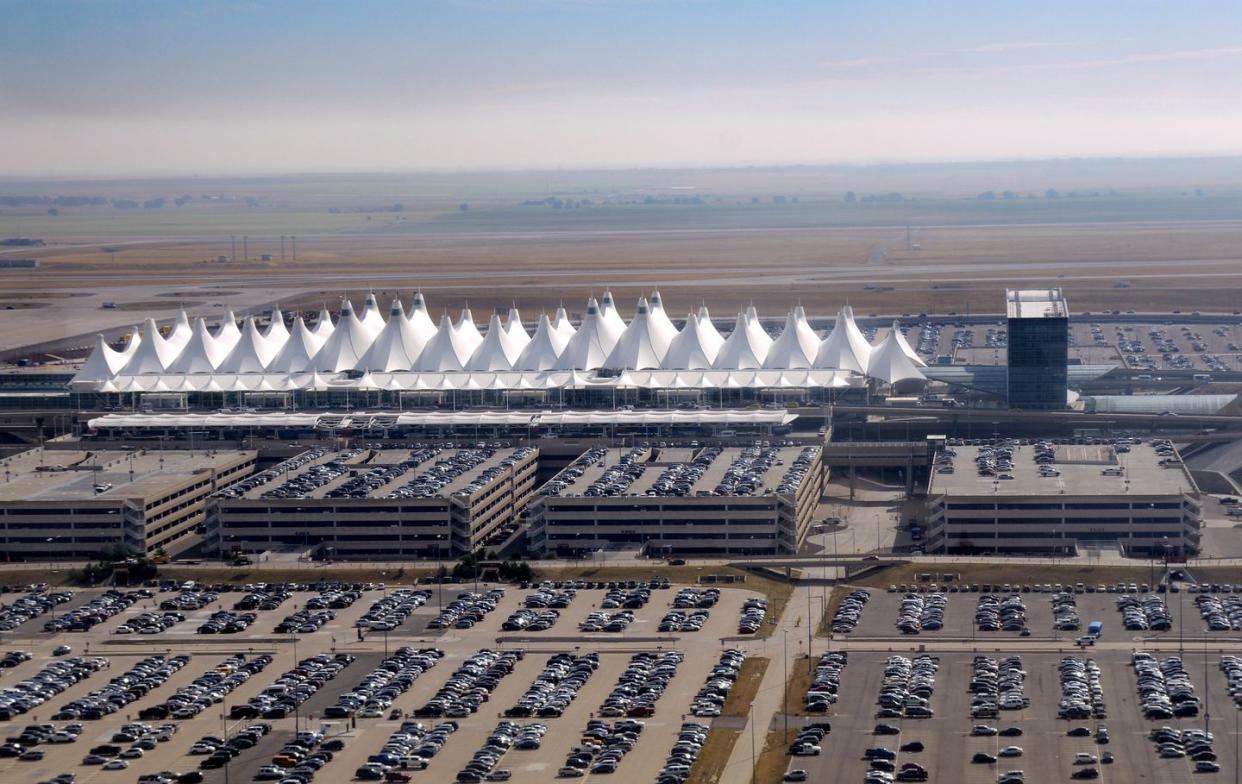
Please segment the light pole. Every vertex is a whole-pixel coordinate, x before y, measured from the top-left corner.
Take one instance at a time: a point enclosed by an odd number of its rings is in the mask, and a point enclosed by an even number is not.
[[[788,657],[787,653],[788,631],[787,629],[783,631],[783,664],[784,668],[783,691],[782,712],[784,724],[783,738],[783,742],[788,742],[788,713],[787,709],[788,701]]]

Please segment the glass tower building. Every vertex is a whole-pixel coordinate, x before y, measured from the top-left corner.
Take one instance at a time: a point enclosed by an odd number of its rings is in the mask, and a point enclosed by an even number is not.
[[[1008,404],[1011,408],[1028,409],[1063,409],[1067,407],[1068,307],[1061,289],[1017,290],[1006,290],[1008,334],[1008,371],[1007,378]]]

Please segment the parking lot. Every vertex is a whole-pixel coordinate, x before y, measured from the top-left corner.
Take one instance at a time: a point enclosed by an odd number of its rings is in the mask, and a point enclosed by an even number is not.
[[[1168,783],[1232,779],[1236,765],[1237,711],[1225,694],[1226,680],[1217,667],[1221,655],[1216,648],[1207,654],[1207,677],[1204,681],[1204,653],[1188,650],[1183,657],[1197,693],[1205,695],[1205,682],[1211,686],[1211,730],[1221,771],[1211,774],[1195,774],[1189,757],[1161,758],[1147,734],[1155,727],[1204,728],[1205,717],[1150,722],[1142,717],[1128,650],[1089,650],[1083,654],[1069,647],[1063,654],[1031,649],[1041,644],[1026,642],[995,650],[987,645],[986,655],[996,658],[1017,654],[1027,674],[1024,688],[1031,705],[1021,710],[1002,710],[996,719],[972,719],[970,690],[973,652],[937,652],[933,643],[928,654],[940,660],[930,705],[935,716],[924,719],[876,719],[876,709],[888,653],[851,651],[836,708],[824,719],[833,725],[819,756],[794,757],[789,768],[807,770],[811,781],[863,782],[870,764],[862,757],[865,748],[885,747],[895,751],[914,740],[923,742],[923,752],[899,752],[894,761],[897,768],[913,761],[928,770],[929,781],[992,784],[1003,771],[1023,770],[1027,782],[1070,781],[1074,769],[1095,767],[1101,775],[1095,781],[1146,781]],[[1058,667],[1063,655],[1091,656],[1099,663],[1107,718],[1072,721],[1057,718],[1060,689]],[[1009,744],[1021,747],[1021,756],[999,759],[994,763],[971,763],[976,752],[995,756]],[[1021,736],[971,735],[975,724],[1000,729],[1020,727]],[[1110,751],[1116,760],[1110,764],[1074,765],[1075,754],[1084,753],[1099,757]],[[899,735],[874,735],[875,725],[882,720],[900,729]],[[1109,743],[1096,743],[1098,726],[1107,728]],[[1088,737],[1072,737],[1066,734],[1073,727],[1087,728]]]
[[[484,744],[505,713],[527,693],[553,656],[598,654],[598,665],[557,716],[506,719],[520,725],[545,724],[548,729],[538,750],[510,749],[493,767],[509,771],[514,782],[543,782],[555,777],[614,687],[636,652],[681,652],[682,662],[654,703],[655,715],[641,718],[647,726],[618,764],[618,774],[654,782],[705,679],[737,633],[743,603],[759,593],[724,587],[698,631],[659,632],[681,586],[655,587],[643,607],[603,608],[605,589],[579,589],[546,630],[501,630],[535,590],[508,585],[494,607],[467,629],[454,619],[446,629],[429,628],[441,609],[475,586],[463,583],[432,594],[391,630],[371,629],[360,642],[356,622],[378,601],[396,596],[395,590],[364,590],[348,605],[311,611],[307,604],[347,603],[336,595],[298,589],[267,609],[233,610],[244,591],[223,592],[201,608],[175,610],[185,617],[163,630],[117,634],[115,629],[145,614],[161,615],[160,603],[177,598],[177,591],[153,591],[87,631],[51,633],[40,631],[52,616],[48,612],[0,635],[0,652],[28,651],[32,658],[0,671],[0,690],[33,677],[51,662],[103,657],[107,665],[39,705],[0,724],[8,736],[17,736],[26,725],[48,723],[60,728],[74,720],[51,720],[65,706],[82,699],[147,657],[189,656],[189,661],[145,694],[100,719],[76,719],[84,727],[75,743],[35,745],[46,755],[35,762],[0,756],[0,775],[7,781],[44,781],[57,774],[74,773],[78,782],[134,781],[147,774],[194,771],[208,755],[188,753],[203,736],[232,737],[252,725],[267,723],[273,730],[228,763],[227,780],[248,781],[300,730],[321,732],[344,743],[313,779],[319,782],[349,780],[403,723],[390,715],[398,707],[406,717],[427,703],[465,661],[482,650],[526,651],[510,672],[498,678],[477,712],[454,718],[418,718],[428,728],[449,720],[459,723],[423,771],[408,771],[413,780],[451,781]],[[122,725],[139,722],[139,713],[158,705],[213,670],[233,667],[226,660],[240,654],[248,661],[268,653],[272,661],[191,719],[161,718],[142,721],[152,730],[153,747],[118,771],[81,763],[92,748],[109,743]],[[443,650],[443,658],[415,674],[376,717],[328,717],[330,707],[355,690],[401,647]],[[318,655],[354,658],[285,717],[231,718],[237,707],[254,701],[300,662]],[[592,612],[616,613],[633,612],[633,620],[620,632],[583,632],[578,629]],[[253,613],[254,619],[240,632],[195,633],[219,612]],[[56,607],[57,617],[100,596],[102,590],[75,591],[72,600]],[[300,626],[309,612],[330,613],[317,628]],[[298,613],[293,633],[275,633],[277,624]],[[207,782],[225,782],[224,768],[204,770]],[[73,648],[68,654],[53,658],[52,650],[63,643]],[[0,604],[9,604],[22,594],[5,594]],[[126,741],[115,743],[122,751],[134,744]],[[479,584],[480,593],[496,587]]]

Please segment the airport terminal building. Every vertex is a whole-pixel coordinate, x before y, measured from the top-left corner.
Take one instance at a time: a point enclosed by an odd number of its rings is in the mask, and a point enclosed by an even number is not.
[[[757,446],[749,447],[643,447],[589,450],[540,489],[530,509],[530,545],[532,549],[570,556],[605,549],[635,549],[655,555],[769,555],[795,553],[809,530],[827,479],[820,446]]]
[[[1199,489],[1171,446],[1144,444],[1114,446],[1105,444],[988,446],[949,446],[936,460],[928,487],[927,553],[1073,554],[1081,550],[1118,548],[1126,555],[1197,553],[1202,515]]]
[[[0,487],[0,552],[15,560],[94,559],[120,545],[130,553],[150,556],[162,550],[172,557],[200,543],[207,502],[219,490],[249,475],[255,469],[255,451],[102,450],[98,451],[69,451],[34,449],[0,460],[5,482]]]
[[[218,495],[207,518],[207,550],[223,555],[281,550],[302,550],[318,557],[352,559],[452,558],[490,546],[517,532],[521,513],[534,490],[539,450],[532,447],[477,446],[462,448],[431,445],[407,449],[314,449],[296,456]]]

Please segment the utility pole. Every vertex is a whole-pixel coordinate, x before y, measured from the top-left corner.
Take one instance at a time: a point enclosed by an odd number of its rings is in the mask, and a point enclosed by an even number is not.
[[[236,262],[236,239],[235,235],[231,235],[230,239],[231,243],[230,260],[232,262]]]
[[[295,262],[297,261],[296,246],[296,236],[290,236],[291,243],[292,257],[292,261]]]
[[[249,261],[248,248],[248,236],[243,234],[243,261]]]
[[[284,262],[286,260],[285,255],[285,235],[280,235],[280,254],[281,262]]]

